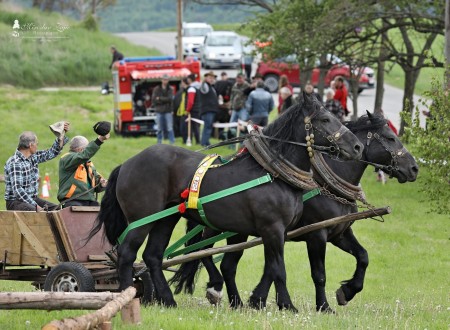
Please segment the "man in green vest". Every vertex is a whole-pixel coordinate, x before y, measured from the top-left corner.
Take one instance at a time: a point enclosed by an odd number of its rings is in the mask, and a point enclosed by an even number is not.
[[[109,132],[105,135],[99,135],[95,140],[90,142],[83,136],[76,136],[71,140],[69,152],[63,155],[60,160],[59,167],[59,184],[58,199],[65,207],[72,206],[98,206],[99,204],[96,199],[95,193],[103,191],[106,186],[107,182],[96,170],[94,165],[90,160],[100,148],[100,147],[110,136]]]

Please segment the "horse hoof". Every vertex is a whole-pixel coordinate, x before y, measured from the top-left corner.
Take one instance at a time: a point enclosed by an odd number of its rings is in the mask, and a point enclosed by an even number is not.
[[[210,303],[210,304],[215,305],[216,305],[220,304],[223,294],[223,292],[221,291],[217,291],[213,288],[208,288],[206,291],[206,297]]]
[[[266,303],[265,299],[259,298],[250,297],[249,301],[249,305],[250,307],[258,310],[262,309],[266,307]]]
[[[336,313],[333,309],[328,306],[327,307],[321,306],[320,307],[316,307],[317,312],[319,312],[325,314],[336,314]]]
[[[296,308],[291,304],[279,304],[278,306],[280,311],[284,310],[288,310],[294,313],[298,313],[298,309]]]
[[[347,305],[348,302],[345,296],[345,294],[341,286],[336,292],[336,297],[337,301],[340,306],[344,306]]]

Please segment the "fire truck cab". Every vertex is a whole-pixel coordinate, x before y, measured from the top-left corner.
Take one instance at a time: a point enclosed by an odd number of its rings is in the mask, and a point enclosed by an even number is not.
[[[116,134],[128,135],[155,134],[157,130],[155,109],[152,106],[152,94],[154,87],[160,84],[163,75],[167,75],[171,78],[169,84],[173,87],[175,93],[179,88],[181,80],[191,74],[195,74],[198,80],[200,76],[200,62],[194,58],[186,58],[186,61],[178,61],[173,57],[134,57],[121,60],[114,63],[112,68],[114,103],[114,130]]]

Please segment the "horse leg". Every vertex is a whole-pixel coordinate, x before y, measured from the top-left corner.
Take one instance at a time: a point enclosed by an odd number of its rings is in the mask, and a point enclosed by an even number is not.
[[[129,286],[133,286],[133,265],[137,255],[138,250],[145,240],[146,234],[149,231],[141,231],[132,230],[128,234],[123,242],[118,247],[118,264],[117,269],[120,283],[119,288],[120,291],[127,289]]]
[[[339,305],[346,305],[358,292],[362,291],[365,277],[365,273],[369,263],[368,253],[360,244],[352,232],[351,227],[344,232],[342,236],[336,240],[331,241],[335,246],[348,253],[354,256],[357,262],[356,269],[352,278],[352,279],[341,282],[341,287],[336,292],[336,297]]]
[[[315,285],[316,303],[316,310],[325,313],[333,313],[335,312],[331,309],[327,300],[325,291],[326,281],[325,261],[327,240],[326,237],[326,231],[319,230],[310,234],[306,240],[307,248],[311,271],[311,276]]]
[[[243,307],[243,303],[239,294],[238,289],[236,283],[236,274],[237,266],[243,254],[243,250],[239,251],[226,253],[225,254],[220,266],[221,271],[226,285],[230,306],[233,308]],[[236,235],[231,237],[227,239],[227,244],[235,244],[247,241],[248,235]]]
[[[276,290],[277,304],[280,309],[288,309],[294,312],[298,312],[292,302],[286,286],[286,272],[284,260],[284,227],[278,228],[269,227],[260,234],[264,244],[265,263],[264,268],[264,272],[260,282],[252,293],[250,300],[250,306],[258,308],[265,307],[270,286],[274,281]]]
[[[177,305],[167,281],[163,273],[162,265],[163,255],[169,243],[171,235],[175,226],[179,220],[180,216],[177,214],[162,219],[155,223],[154,227],[149,235],[147,244],[143,254],[143,258],[150,272],[155,289],[156,298],[159,303],[167,307],[176,307]]]
[[[217,268],[215,264],[212,256],[204,258],[200,259],[208,273],[209,277],[209,281],[207,284],[206,297],[211,304],[215,305],[219,304],[222,298],[223,294],[223,278],[221,274]],[[213,247],[211,246],[205,248]]]

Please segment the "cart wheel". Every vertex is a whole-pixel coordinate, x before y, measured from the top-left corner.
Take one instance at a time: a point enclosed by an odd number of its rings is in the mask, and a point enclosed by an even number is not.
[[[147,270],[146,272],[142,273],[139,278],[135,281],[136,289],[137,289],[141,304],[146,305],[152,304],[155,300],[155,290],[153,282],[150,274]]]
[[[81,264],[74,262],[64,262],[54,267],[48,274],[45,280],[44,287],[44,291],[67,292],[95,292],[95,283],[92,274]]]

